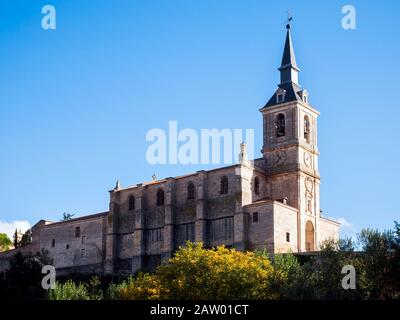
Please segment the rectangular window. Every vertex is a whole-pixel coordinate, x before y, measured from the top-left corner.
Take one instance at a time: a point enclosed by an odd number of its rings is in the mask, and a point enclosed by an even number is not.
[[[80,227],[76,227],[75,230],[75,237],[79,238],[81,233]]]
[[[290,242],[290,233],[286,232],[286,242]]]
[[[254,212],[253,215],[253,223],[257,223],[258,221],[258,212]]]
[[[55,247],[55,239],[52,239],[51,247]]]
[[[81,258],[85,257],[85,249],[81,249]]]

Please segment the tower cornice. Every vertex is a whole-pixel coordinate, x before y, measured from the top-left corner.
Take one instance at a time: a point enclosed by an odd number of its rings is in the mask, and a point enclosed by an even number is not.
[[[270,112],[275,112],[286,109],[288,106],[292,106],[291,107],[295,105],[297,106],[301,106],[316,114],[316,115],[320,115],[320,112],[309,104],[306,104],[301,101],[290,101],[288,102],[279,104],[268,107],[265,106],[259,109],[259,111],[263,113]]]

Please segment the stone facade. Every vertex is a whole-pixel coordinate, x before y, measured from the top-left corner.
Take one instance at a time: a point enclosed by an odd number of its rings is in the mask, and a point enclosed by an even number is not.
[[[318,168],[317,119],[319,112],[309,104],[307,91],[299,89],[297,82],[297,70],[288,27],[284,56],[280,69],[282,81],[277,91],[266,105],[260,109],[263,121],[263,158],[247,161],[243,144],[239,163],[231,166],[143,183],[122,189],[119,184],[110,192],[109,211],[67,221],[54,223],[42,220],[32,228],[33,242],[23,251],[49,250],[58,271],[66,273],[74,271],[108,274],[130,274],[142,270],[152,270],[162,261],[171,257],[175,250],[189,240],[203,243],[205,247],[224,245],[242,250],[267,249],[270,253],[316,251],[323,240],[330,238],[337,239],[339,226],[337,222],[322,217],[319,204],[320,176]],[[0,262],[5,261],[11,253],[0,254]]]

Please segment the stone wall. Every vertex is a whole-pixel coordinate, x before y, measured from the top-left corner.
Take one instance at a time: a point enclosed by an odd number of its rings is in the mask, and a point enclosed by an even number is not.
[[[268,175],[262,167],[262,163],[258,160],[254,163],[247,161],[237,165],[206,171],[202,171],[189,175],[146,183],[123,189],[110,190],[110,212],[55,223],[41,221],[33,227],[33,243],[31,247],[49,250],[58,271],[64,274],[76,271],[121,274],[130,274],[142,270],[151,271],[162,261],[172,256],[173,252],[187,241],[201,241],[207,247],[214,247],[222,244],[242,250],[251,249],[267,249],[270,253],[304,250],[305,225],[309,220],[314,224],[316,241],[330,237],[338,238],[338,224],[319,217],[319,179],[314,179],[314,211],[305,215],[307,173],[293,172]],[[228,178],[228,190],[226,194],[221,194],[221,177]],[[157,190],[164,190],[164,202],[161,206],[157,204]],[[188,186],[192,182],[195,188],[194,199],[188,199]],[[134,207],[129,207],[129,198],[134,196]],[[258,193],[255,187],[255,178],[259,181]],[[281,203],[284,197],[288,198],[287,204]]]
[[[325,218],[320,218],[319,221],[318,226],[319,228],[317,234],[317,245],[320,245],[321,242],[328,239],[338,240],[339,238],[339,223]]]
[[[260,203],[256,203],[249,205],[245,207],[245,211],[247,214],[248,223],[247,244],[248,249],[252,250],[257,249],[265,249],[272,254],[274,247],[274,216],[273,201],[261,201]],[[256,219],[254,215],[257,215],[257,219]]]
[[[63,269],[76,267],[85,265],[101,266],[104,259],[105,247],[105,229],[107,213],[103,213],[65,221],[49,224],[41,226],[40,235],[40,248],[48,251],[53,259],[54,266],[58,269]]]
[[[294,208],[275,201],[273,206],[274,210],[274,253],[294,252],[298,252],[298,243],[297,239],[298,233],[297,220],[299,211]]]

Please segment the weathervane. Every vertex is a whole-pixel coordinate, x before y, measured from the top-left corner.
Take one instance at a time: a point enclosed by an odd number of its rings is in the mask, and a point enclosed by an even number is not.
[[[288,8],[287,13],[287,19],[286,24],[287,22],[286,27],[288,29],[290,29],[290,22],[292,21],[293,17],[291,14],[290,10]]]

